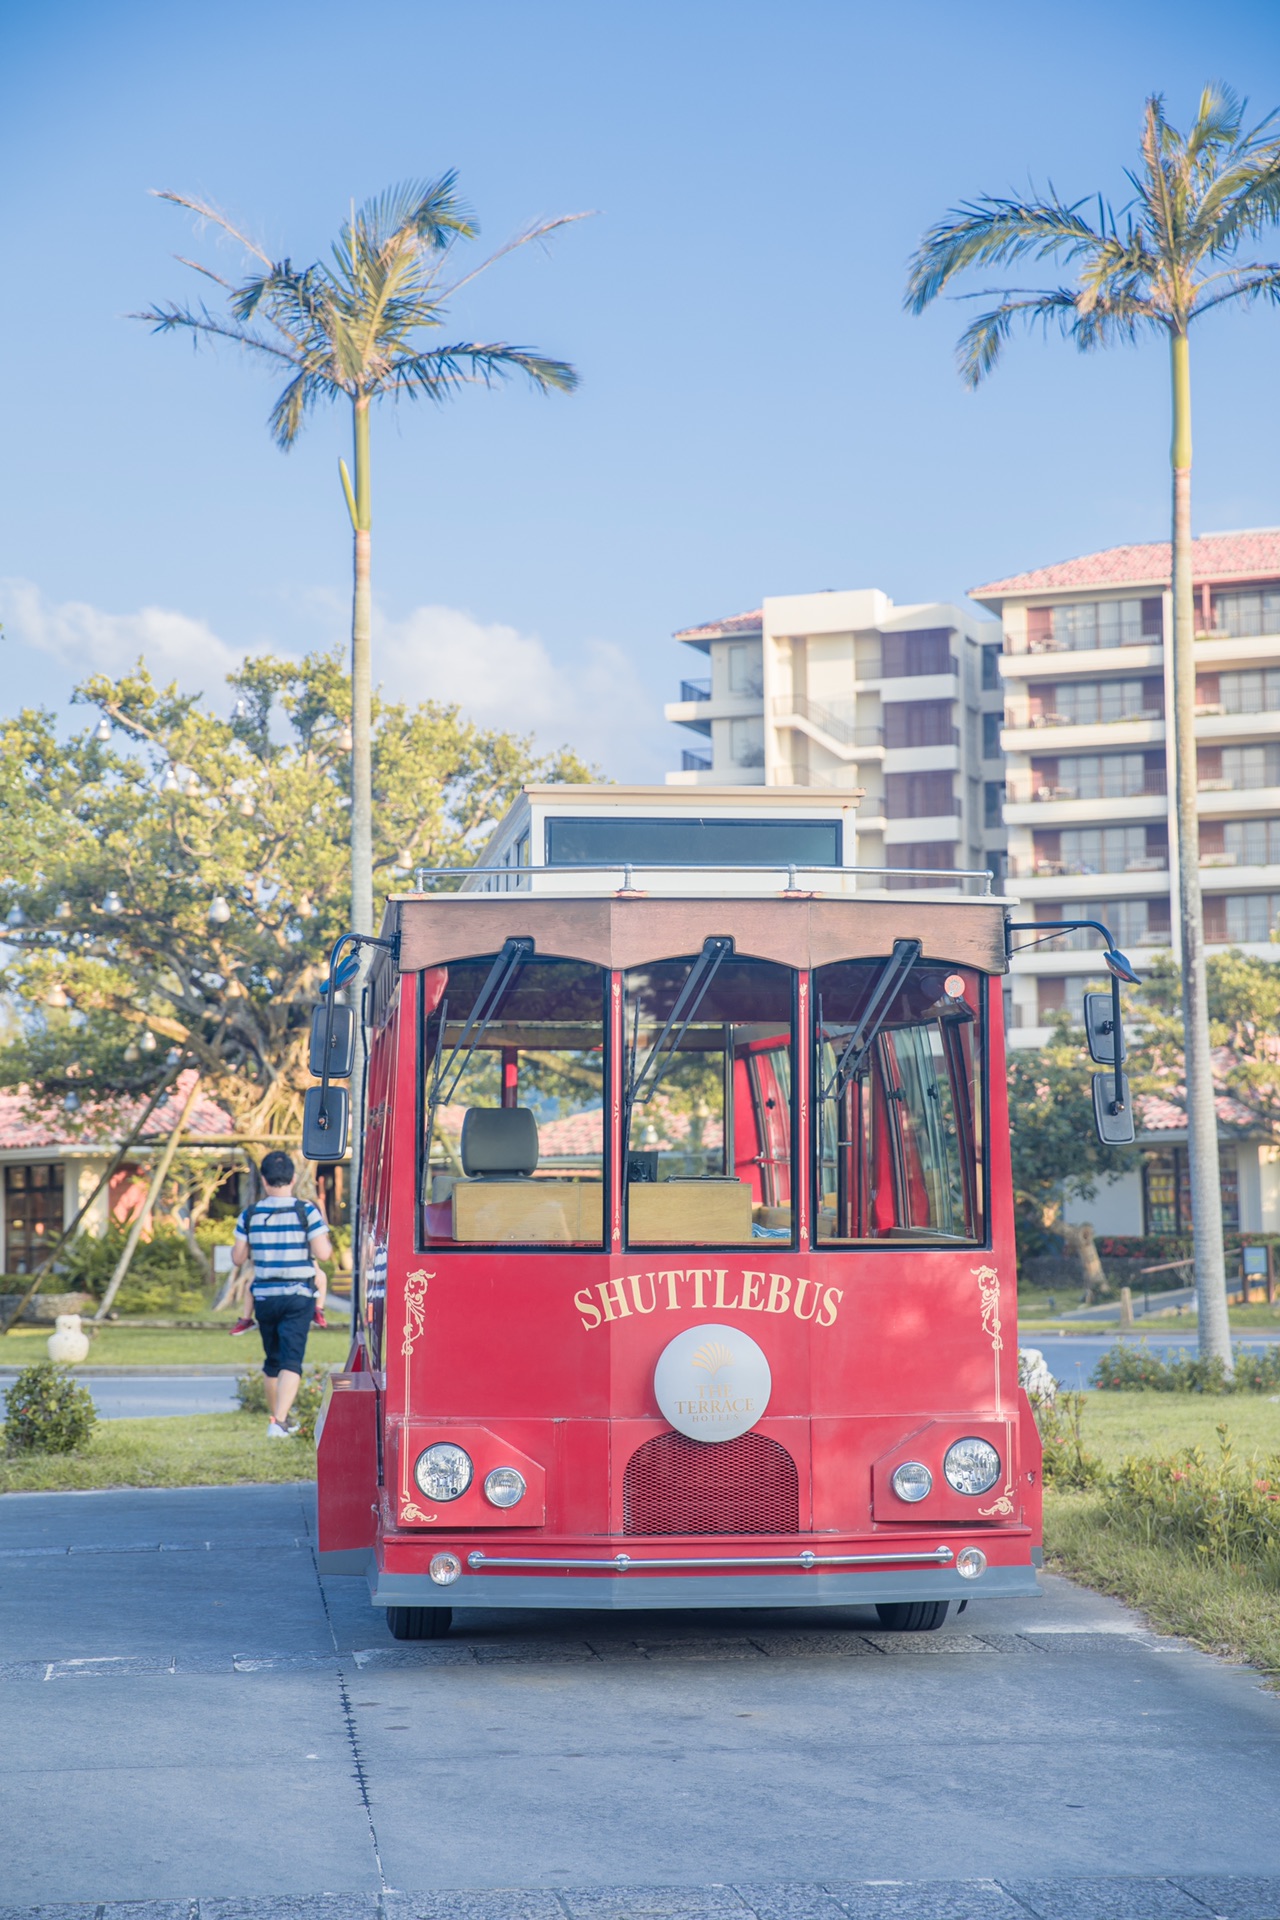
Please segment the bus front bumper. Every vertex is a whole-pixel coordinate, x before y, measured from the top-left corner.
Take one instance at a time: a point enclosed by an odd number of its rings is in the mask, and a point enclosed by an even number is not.
[[[330,1556],[321,1554],[322,1572],[367,1573],[373,1605],[403,1607],[447,1606],[455,1610],[529,1608],[600,1610],[854,1606],[907,1601],[1038,1597],[1037,1568],[1043,1556],[1025,1540],[1014,1564],[989,1564],[974,1578],[959,1573],[951,1549],[830,1554],[807,1550],[797,1553],[723,1555],[636,1552],[606,1558],[525,1556],[496,1549],[464,1552],[462,1573],[445,1586],[426,1573],[379,1563],[376,1555],[343,1556],[343,1565],[324,1566]]]

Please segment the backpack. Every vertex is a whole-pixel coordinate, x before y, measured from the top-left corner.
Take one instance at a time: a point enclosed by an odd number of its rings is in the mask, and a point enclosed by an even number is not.
[[[295,1198],[292,1203],[299,1227],[304,1237],[304,1242],[308,1255],[310,1254],[310,1230],[306,1204],[301,1199]],[[264,1202],[255,1202],[246,1212],[245,1217],[246,1238],[249,1242],[250,1253],[256,1271],[256,1258],[253,1253],[251,1231],[254,1217],[259,1211],[276,1212],[276,1208],[267,1208]],[[308,1276],[314,1291],[314,1262],[312,1270]]]

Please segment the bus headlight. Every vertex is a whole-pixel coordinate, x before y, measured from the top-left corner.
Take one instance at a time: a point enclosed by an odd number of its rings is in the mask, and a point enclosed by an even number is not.
[[[498,1508],[507,1509],[514,1507],[523,1499],[526,1491],[526,1480],[516,1469],[509,1467],[500,1467],[491,1471],[485,1478],[484,1491],[488,1500]]]
[[[986,1555],[977,1547],[968,1547],[961,1551],[956,1562],[956,1570],[965,1579],[976,1579],[982,1574],[987,1565]]]
[[[431,1502],[444,1503],[458,1499],[470,1486],[473,1475],[473,1462],[464,1449],[452,1443],[433,1443],[419,1455],[414,1468],[414,1477],[420,1490]]]
[[[461,1573],[461,1562],[457,1555],[449,1552],[441,1552],[432,1556],[429,1565],[429,1574],[433,1582],[440,1585],[449,1585],[458,1579]]]
[[[923,1463],[913,1461],[901,1464],[893,1473],[891,1483],[894,1491],[904,1502],[915,1503],[924,1499],[932,1489],[932,1474]]]
[[[956,1441],[948,1450],[944,1459],[944,1473],[948,1483],[957,1493],[974,1496],[984,1494],[992,1488],[1000,1477],[1001,1461],[996,1449],[986,1439],[967,1437]]]

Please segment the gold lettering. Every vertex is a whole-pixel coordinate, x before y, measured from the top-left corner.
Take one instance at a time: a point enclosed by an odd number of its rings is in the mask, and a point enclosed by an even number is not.
[[[809,1320],[813,1318],[821,1294],[821,1290],[816,1283],[802,1277],[797,1279],[794,1309],[797,1317],[802,1320]],[[808,1313],[802,1312],[802,1304],[805,1288],[813,1287],[814,1293],[814,1303]]]
[[[713,1304],[718,1309],[732,1309],[738,1307],[740,1303],[738,1300],[728,1301],[724,1298],[724,1287],[727,1276],[727,1270],[715,1270],[716,1282],[715,1298]]]
[[[659,1273],[658,1278],[666,1284],[668,1297],[667,1310],[679,1310],[679,1303],[676,1290],[678,1281],[684,1278],[683,1270],[667,1270]]]
[[[763,1272],[744,1271],[742,1281],[742,1295],[738,1303],[743,1310],[763,1311],[763,1300],[755,1298],[757,1290],[763,1288],[765,1276]]]
[[[607,1283],[597,1284],[596,1291],[600,1298],[605,1320],[610,1321],[631,1316],[631,1308],[626,1299],[623,1280],[619,1277]]]
[[[790,1306],[791,1281],[788,1276],[772,1272],[769,1276],[770,1285],[769,1294],[764,1310],[770,1313],[785,1313]]]
[[[637,1313],[642,1314],[652,1313],[656,1309],[657,1302],[656,1281],[653,1273],[643,1275],[637,1274],[628,1277],[633,1299]],[[648,1305],[642,1303],[639,1284],[643,1278],[650,1283],[650,1295]]]
[[[835,1323],[839,1303],[843,1296],[843,1288],[827,1287],[824,1292],[822,1308],[815,1323],[821,1326],[829,1326]]]
[[[574,1303],[583,1317],[584,1329],[589,1331],[601,1324],[602,1316],[600,1310],[591,1298],[590,1289],[585,1289],[574,1296]]]
[[[711,1280],[711,1270],[688,1270],[685,1275],[686,1280],[693,1282],[695,1292],[694,1307],[698,1309],[704,1309],[706,1304],[703,1295],[703,1282]]]

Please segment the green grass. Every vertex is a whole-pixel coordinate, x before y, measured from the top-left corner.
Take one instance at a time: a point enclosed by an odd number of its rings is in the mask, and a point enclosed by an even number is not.
[[[95,1331],[86,1365],[140,1367],[208,1364],[233,1365],[248,1369],[262,1364],[261,1340],[252,1332],[233,1340],[225,1330],[135,1327],[125,1322],[104,1325]],[[21,1367],[46,1356],[45,1344],[51,1329],[22,1327],[0,1339],[0,1367]],[[344,1361],[349,1348],[348,1320],[343,1319],[324,1331],[312,1329],[306,1353],[309,1361],[331,1363]]]
[[[1260,1567],[1230,1568],[1209,1563],[1189,1549],[1150,1536],[1140,1522],[1116,1520],[1104,1491],[1058,1492],[1050,1487],[1045,1492],[1045,1542],[1049,1565],[1144,1612],[1158,1628],[1185,1637],[1207,1650],[1250,1662],[1269,1675],[1280,1676],[1280,1609],[1275,1588]],[[1111,1468],[1127,1455],[1172,1455],[1193,1444],[1216,1450],[1218,1421],[1227,1423],[1237,1455],[1280,1453],[1280,1405],[1263,1398],[1190,1394],[1108,1393],[1087,1396],[1082,1424],[1086,1445]]]
[[[160,1486],[173,1487],[296,1481],[315,1478],[315,1449],[304,1440],[267,1441],[262,1416],[235,1413],[170,1418],[124,1419],[98,1423],[86,1449],[72,1455],[0,1455],[0,1493]]]

